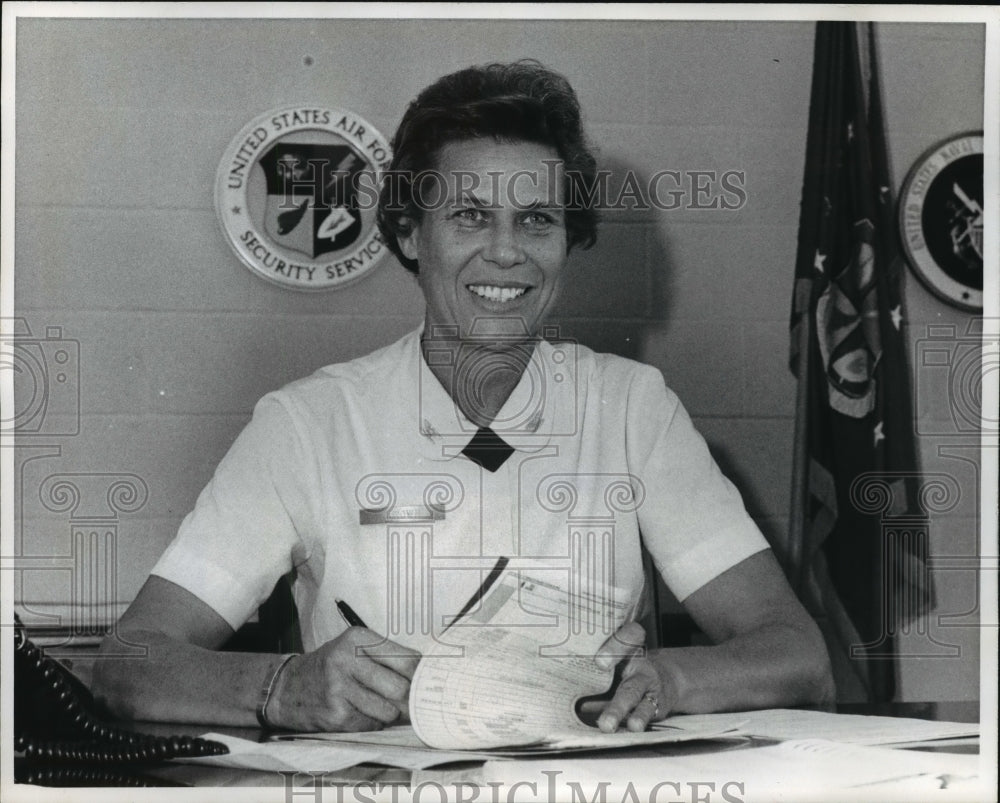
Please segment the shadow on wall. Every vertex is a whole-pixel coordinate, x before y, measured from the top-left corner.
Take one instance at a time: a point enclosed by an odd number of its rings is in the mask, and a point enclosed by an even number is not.
[[[610,353],[648,363],[665,373],[668,386],[675,387],[682,373],[686,384],[699,381],[699,371],[726,370],[713,368],[711,354],[704,350],[719,347],[718,343],[699,348],[683,333],[693,311],[677,309],[679,297],[705,297],[688,287],[677,287],[680,281],[714,281],[709,273],[683,277],[670,234],[670,213],[643,204],[630,204],[622,189],[626,175],[636,176],[638,186],[648,186],[649,170],[623,160],[604,159],[599,166],[612,172],[608,195],[611,200],[624,198],[623,208],[603,209],[597,244],[590,250],[571,253],[562,295],[551,321],[559,326],[559,336],[579,342],[598,352]],[[740,490],[746,506],[771,544],[780,550],[784,542],[782,517],[768,516],[768,501],[726,439],[740,437],[730,431],[722,440],[708,432],[706,436],[711,454],[723,472]],[[705,361],[702,368],[675,364],[673,374],[667,374],[671,361],[685,358],[672,349],[662,354],[668,328],[684,347],[682,354]],[[689,398],[682,393],[682,400],[696,419],[707,412],[698,407],[707,401],[696,393]],[[722,413],[710,406],[707,411],[711,416]],[[650,351],[650,341],[661,344]]]
[[[614,354],[636,360],[642,360],[641,349],[646,330],[663,325],[670,313],[671,297],[669,290],[672,263],[667,239],[660,229],[657,210],[621,195],[624,177],[630,173],[644,183],[643,171],[635,165],[615,160],[599,162],[599,169],[609,170],[612,175],[601,211],[597,243],[590,249],[571,252],[561,296],[549,320],[558,327],[560,337],[577,341],[595,351]]]

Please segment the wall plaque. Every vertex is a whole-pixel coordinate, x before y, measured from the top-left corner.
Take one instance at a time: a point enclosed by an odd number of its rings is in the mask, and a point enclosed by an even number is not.
[[[969,311],[981,311],[983,306],[983,137],[981,132],[971,132],[952,137],[936,145],[921,156],[910,170],[901,193],[899,213],[903,248],[912,269],[930,290],[949,303]]]
[[[216,210],[228,243],[247,267],[266,280],[298,290],[326,290],[340,288],[367,275],[388,250],[375,224],[379,176],[392,159],[387,141],[370,123],[350,111],[327,107],[295,106],[268,112],[250,121],[231,141],[218,168],[215,191]]]

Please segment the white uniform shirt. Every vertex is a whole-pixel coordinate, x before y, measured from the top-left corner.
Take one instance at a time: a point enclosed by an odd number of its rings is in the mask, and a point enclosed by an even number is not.
[[[653,367],[570,344],[540,342],[518,385],[494,421],[493,429],[517,451],[494,473],[460,455],[478,428],[463,416],[422,358],[419,330],[366,357],[325,368],[264,397],[153,571],[197,595],[237,629],[268,596],[278,577],[296,567],[295,594],[305,650],[314,649],[346,629],[335,607],[335,598],[345,599],[370,628],[422,652],[465,604],[501,554],[563,584],[572,573],[615,585],[635,603],[644,587],[639,532],[664,580],[679,600],[767,545],[733,485],[722,475],[680,403]],[[428,360],[446,359],[448,353],[431,351]]]

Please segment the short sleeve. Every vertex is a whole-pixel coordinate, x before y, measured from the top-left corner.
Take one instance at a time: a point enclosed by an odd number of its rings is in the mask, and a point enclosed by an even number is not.
[[[666,387],[658,370],[646,366],[634,378],[629,392],[627,430],[630,469],[639,479],[644,497],[637,512],[643,541],[667,585],[680,601],[702,586],[746,558],[768,547],[768,543],[746,510],[739,491],[723,474],[711,456],[704,438],[695,429],[689,415],[675,394]]]
[[[302,487],[306,455],[292,418],[275,393],[260,400],[251,421],[237,438],[197,500],[195,508],[184,519],[175,538],[151,572],[189,590],[221,615],[234,629],[238,629],[270,594],[279,577],[301,562],[305,548],[299,534],[309,530],[310,513]]]

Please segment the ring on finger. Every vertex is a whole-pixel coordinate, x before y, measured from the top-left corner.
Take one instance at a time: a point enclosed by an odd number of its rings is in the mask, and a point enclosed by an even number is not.
[[[656,718],[659,714],[659,709],[658,698],[656,694],[652,692],[648,692],[643,696],[643,700],[651,704],[654,709],[653,718]]]

